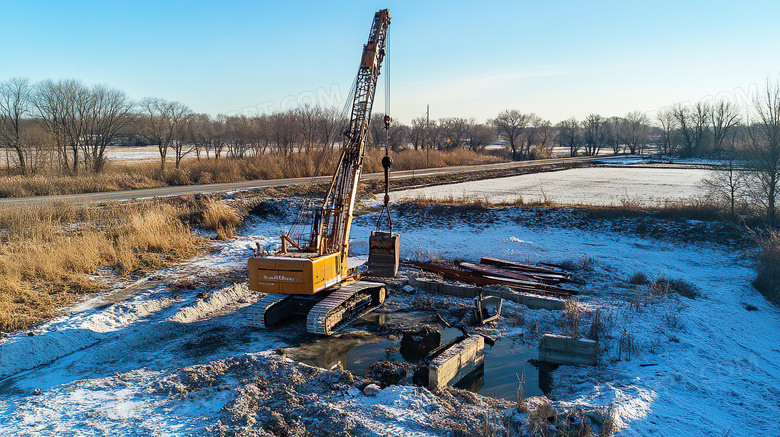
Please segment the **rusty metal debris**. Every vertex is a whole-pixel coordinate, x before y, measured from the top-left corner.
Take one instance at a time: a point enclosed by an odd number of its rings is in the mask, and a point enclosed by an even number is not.
[[[462,262],[457,265],[416,261],[404,261],[405,263],[426,271],[438,273],[446,278],[481,286],[492,285],[500,285],[516,291],[546,296],[566,298],[578,293],[575,289],[562,288],[559,284],[573,281],[572,276],[560,269],[555,268],[549,265],[533,265],[518,263],[486,257],[482,257],[481,262],[477,263]]]

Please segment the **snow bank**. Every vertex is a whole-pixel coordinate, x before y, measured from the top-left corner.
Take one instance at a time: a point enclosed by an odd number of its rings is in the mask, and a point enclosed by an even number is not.
[[[91,345],[105,338],[106,334],[130,325],[140,319],[170,306],[174,301],[169,298],[151,298],[145,296],[115,304],[103,309],[88,310],[71,316],[61,316],[36,329],[33,336],[19,334],[0,344],[0,379],[48,363]]]
[[[31,337],[20,337],[0,345],[0,380],[22,371],[34,368],[43,364],[49,363],[59,358],[95,343],[104,337],[102,333],[84,329],[67,329],[60,331],[50,331]]]
[[[207,299],[199,300],[195,305],[182,308],[170,319],[181,323],[190,323],[207,319],[244,306],[250,305],[259,299],[259,294],[248,289],[246,283],[234,284],[216,291],[210,295]]]

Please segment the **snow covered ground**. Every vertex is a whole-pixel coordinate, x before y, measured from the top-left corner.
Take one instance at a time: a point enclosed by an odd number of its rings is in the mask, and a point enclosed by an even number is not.
[[[160,159],[160,153],[156,146],[147,146],[143,147],[109,147],[106,149],[106,153],[109,160],[116,161],[151,161]]]
[[[397,191],[391,193],[392,200],[396,202],[421,198],[437,200],[479,200],[493,203],[514,202],[519,199],[527,203],[533,203],[549,201],[559,205],[573,205],[584,204],[608,206],[651,206],[662,205],[666,202],[684,200],[706,194],[701,181],[709,175],[709,170],[694,169],[644,167],[587,167],[552,172],[529,174],[497,179],[473,181],[454,184]],[[623,164],[633,164],[643,162],[638,157]]]
[[[354,435],[444,435],[450,430],[491,410],[485,397],[446,393],[432,394],[426,389],[408,386],[386,387],[375,397],[367,397],[357,390],[355,377],[342,371],[324,371],[291,362],[273,352],[278,348],[312,340],[296,323],[273,331],[256,330],[245,325],[245,310],[258,297],[247,290],[240,276],[255,241],[272,245],[289,222],[285,201],[276,201],[267,216],[255,219],[233,240],[219,244],[217,251],[79,303],[55,320],[0,340],[0,391],[0,435],[155,435],[222,434],[256,426],[271,432],[339,432]],[[699,222],[656,222],[659,229],[679,228],[676,232],[639,237],[629,221],[613,228],[597,221],[581,226],[574,224],[575,211],[402,206],[394,211],[403,257],[476,259],[484,255],[518,261],[572,262],[583,266],[579,272],[587,281],[576,298],[584,312],[579,333],[586,334],[594,311],[599,309],[604,326],[598,367],[561,366],[553,372],[553,405],[558,408],[611,406],[624,436],[658,435],[723,436],[775,435],[780,423],[780,312],[750,286],[753,269],[742,248],[687,239],[688,229],[705,234],[711,225]],[[534,344],[543,332],[561,333],[563,317],[557,312],[529,309],[509,303],[499,325],[494,328],[497,335],[522,335],[523,341]],[[626,283],[635,272],[679,278],[696,285],[702,297],[653,296],[646,287]],[[376,215],[357,216],[352,235],[353,255],[365,257]],[[620,346],[629,336],[634,343],[630,361]],[[413,297],[402,294],[393,297],[400,306],[409,305]],[[511,408],[499,400],[496,408]]]

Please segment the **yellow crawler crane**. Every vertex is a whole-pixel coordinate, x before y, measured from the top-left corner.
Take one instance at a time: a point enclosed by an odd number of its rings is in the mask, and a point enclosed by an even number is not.
[[[281,251],[271,255],[257,255],[248,260],[248,269],[250,289],[268,294],[250,308],[250,321],[254,326],[270,327],[292,314],[307,315],[307,331],[329,336],[339,325],[350,322],[382,304],[386,295],[385,284],[358,280],[357,268],[349,268],[347,263],[350,231],[357,188],[362,168],[365,144],[378,77],[385,54],[387,30],[390,23],[389,11],[384,9],[375,14],[368,41],[364,47],[356,81],[349,125],[344,133],[345,137],[337,168],[321,208],[304,209],[295,226],[281,237]],[[384,264],[395,258],[395,268],[382,265],[380,270],[394,277],[398,262],[398,234],[382,237],[382,251],[387,252],[387,246],[396,248],[394,254],[383,253],[381,257]]]

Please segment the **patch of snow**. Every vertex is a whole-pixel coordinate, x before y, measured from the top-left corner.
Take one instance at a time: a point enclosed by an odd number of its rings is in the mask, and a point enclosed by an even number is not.
[[[550,212],[561,216],[560,225],[536,226],[534,215],[517,208],[504,208],[480,217],[476,212],[393,221],[401,235],[401,256],[409,259],[434,253],[443,258],[475,260],[484,255],[522,262],[589,262],[586,282],[576,299],[585,311],[600,310],[609,328],[601,345],[598,367],[560,366],[553,374],[553,396],[556,406],[591,409],[611,405],[623,436],[702,435],[722,436],[731,428],[730,436],[774,435],[780,423],[780,347],[780,311],[752,288],[753,262],[731,246],[666,240],[603,229],[581,229],[566,225],[569,211]],[[275,330],[256,330],[247,326],[245,307],[253,298],[243,284],[223,284],[200,300],[194,291],[175,298],[162,284],[108,305],[81,303],[57,318],[36,328],[32,338],[20,332],[0,341],[0,403],[0,435],[123,435],[204,434],[236,399],[236,391],[246,389],[248,380],[264,384],[263,368],[244,374],[219,376],[212,386],[197,379],[220,367],[220,360],[265,360],[277,367],[294,365],[276,356],[274,349],[308,340],[298,323]],[[343,413],[376,435],[439,435],[447,431],[430,424],[457,412],[443,409],[442,396],[416,386],[393,386],[380,390],[375,397],[366,397],[352,385],[337,393],[306,393],[321,408],[334,408],[334,421]],[[253,222],[241,235],[220,245],[216,251],[161,273],[172,278],[192,270],[215,276],[243,269],[256,241],[273,245],[287,224],[270,218]],[[697,286],[702,296],[694,300],[672,295],[651,300],[625,283],[634,272],[680,278]],[[558,335],[559,312],[527,309],[506,301],[504,312],[525,319],[526,326],[546,327]],[[354,256],[365,259],[377,215],[367,214],[354,219],[351,247]],[[522,336],[532,342],[537,332],[504,322],[501,336]],[[615,346],[624,331],[638,347],[630,361]],[[190,376],[197,389],[169,390],[182,375]],[[492,180],[485,194],[502,193],[508,189]],[[756,306],[758,311],[746,311],[743,302]],[[301,378],[299,367],[289,378]],[[311,369],[312,379],[324,371]]]
[[[589,167],[492,179],[429,187],[395,191],[390,193],[392,202],[400,202],[421,198],[439,200],[453,200],[457,201],[482,200],[495,203],[522,201],[528,203],[549,201],[559,205],[584,205],[617,206],[623,205],[656,206],[672,201],[685,200],[706,193],[701,181],[709,175],[709,170],[632,167],[628,168]]]
[[[240,284],[234,284],[216,291],[205,299],[197,301],[195,305],[182,307],[175,315],[171,317],[171,320],[182,323],[191,323],[204,320],[255,303],[261,297],[258,293],[250,291],[245,283]]]

